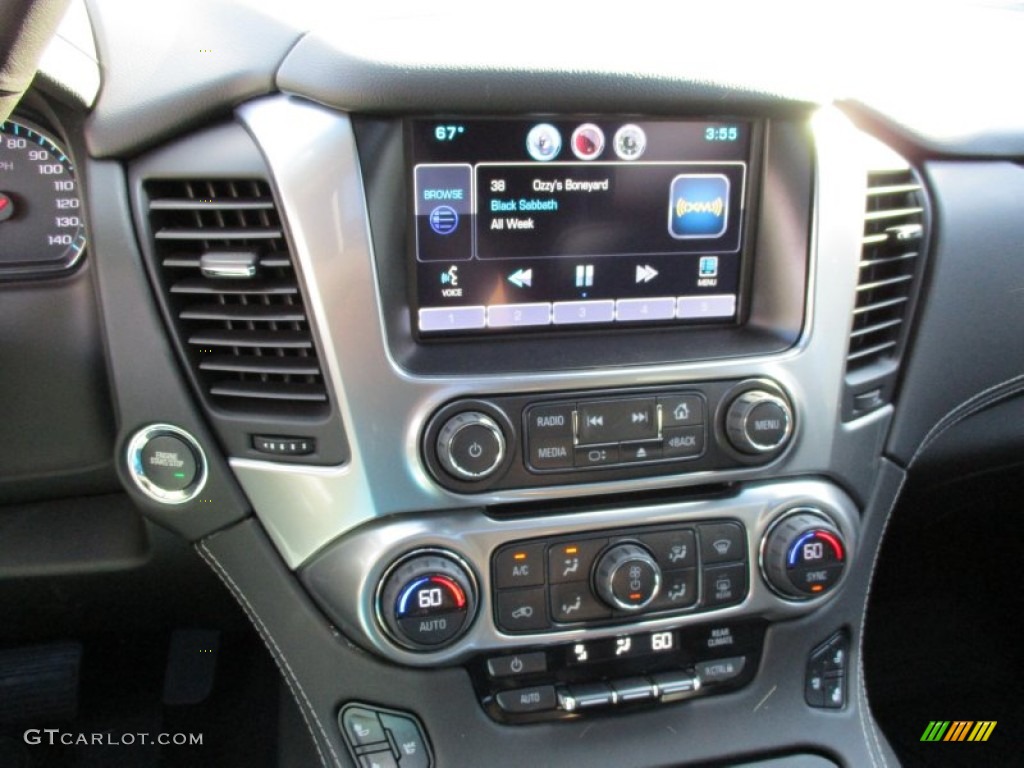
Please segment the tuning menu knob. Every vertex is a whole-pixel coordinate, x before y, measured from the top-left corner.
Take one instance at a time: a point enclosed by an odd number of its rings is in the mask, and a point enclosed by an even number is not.
[[[635,544],[621,544],[613,547],[603,554],[595,568],[595,587],[601,598],[609,605],[618,610],[636,612],[647,606],[658,594],[661,583],[661,571],[653,557],[645,548]]]
[[[763,542],[762,557],[762,570],[765,579],[774,591],[789,599],[806,600],[826,594],[838,584],[844,570],[848,556],[846,544],[841,533],[828,517],[816,509],[796,510],[773,525]]]
[[[789,441],[792,435],[793,415],[791,405],[781,395],[762,389],[752,389],[738,396],[728,407],[725,424],[728,441],[736,450],[746,454],[767,454],[781,450]]]

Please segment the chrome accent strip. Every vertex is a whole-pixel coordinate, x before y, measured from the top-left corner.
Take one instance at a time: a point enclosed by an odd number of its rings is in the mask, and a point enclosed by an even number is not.
[[[351,122],[347,115],[298,98],[278,94],[243,105],[237,114],[265,155],[292,240],[297,267],[306,284],[310,316],[321,340],[326,376],[348,431],[352,460],[342,468],[320,468],[235,458],[229,463],[288,566],[295,568],[332,540],[378,517],[409,511],[432,512],[516,501],[566,498],[649,489],[764,479],[783,474],[817,474],[829,471],[833,454],[860,453],[859,442],[878,443],[877,421],[840,430],[841,386],[861,248],[867,170],[863,154],[856,151],[862,136],[836,109],[825,108],[811,121],[817,147],[815,202],[805,331],[795,347],[777,355],[681,364],[518,374],[416,377],[401,368],[389,354],[360,169]],[[788,391],[800,429],[786,453],[768,466],[539,489],[520,489],[469,496],[447,491],[433,481],[421,460],[421,431],[436,408],[455,398],[531,392],[541,395],[560,391],[685,383],[713,379],[746,379],[756,377],[771,378]],[[375,258],[406,258],[402,253],[387,253]],[[827,279],[817,279],[821,264],[827,271]],[[296,126],[301,126],[301,141],[296,140]]]
[[[761,542],[773,523],[794,508],[814,508],[825,514],[843,535],[849,564],[855,561],[859,544],[859,516],[854,502],[838,487],[822,481],[795,481],[752,485],[731,498],[700,500],[644,506],[553,514],[540,518],[494,518],[473,510],[379,520],[347,534],[318,555],[302,572],[302,579],[315,599],[346,636],[398,663],[414,666],[432,666],[460,662],[480,652],[507,652],[517,648],[569,643],[584,637],[589,640],[640,631],[657,631],[708,623],[758,617],[776,621],[803,616],[840,594],[852,569],[847,567],[836,587],[819,597],[798,601],[779,598],[761,578],[758,566]],[[634,621],[612,626],[511,634],[504,633],[495,625],[491,557],[498,547],[519,539],[588,533],[670,523],[689,524],[724,519],[738,519],[746,528],[748,593],[742,603],[720,609],[659,618],[636,617]],[[447,550],[474,566],[479,586],[477,619],[453,646],[434,651],[411,652],[394,644],[377,618],[376,591],[392,563],[421,548]]]

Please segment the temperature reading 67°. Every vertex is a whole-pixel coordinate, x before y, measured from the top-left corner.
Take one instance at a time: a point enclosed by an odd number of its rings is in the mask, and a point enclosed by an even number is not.
[[[452,141],[459,135],[465,132],[465,127],[462,125],[449,124],[451,125],[439,125],[435,127],[434,132],[436,140],[441,142]]]

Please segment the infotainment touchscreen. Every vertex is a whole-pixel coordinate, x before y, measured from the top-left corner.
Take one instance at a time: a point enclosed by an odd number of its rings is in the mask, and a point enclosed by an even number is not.
[[[745,121],[583,118],[413,120],[406,124],[412,216],[411,247],[415,262],[414,321],[421,336],[535,332],[588,328],[618,328],[654,324],[729,324],[737,322],[745,241],[753,124]]]

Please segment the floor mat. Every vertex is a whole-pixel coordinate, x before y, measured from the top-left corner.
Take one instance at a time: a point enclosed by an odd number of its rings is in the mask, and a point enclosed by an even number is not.
[[[171,633],[139,636],[100,636],[81,639],[82,653],[78,714],[74,721],[22,723],[0,727],[0,768],[193,768],[197,766],[240,766],[270,768],[276,764],[276,745],[279,673],[254,633],[221,634],[214,681],[209,697],[195,704],[169,705],[162,703]]]

